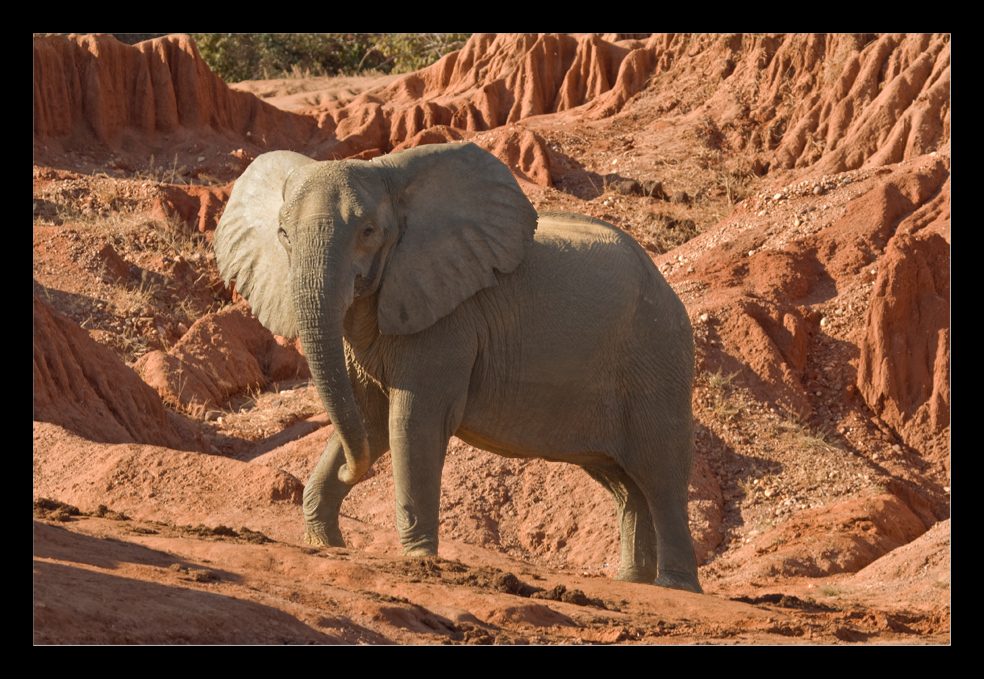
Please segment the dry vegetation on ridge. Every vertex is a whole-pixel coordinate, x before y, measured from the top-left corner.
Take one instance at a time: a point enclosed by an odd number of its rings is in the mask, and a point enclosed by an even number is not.
[[[188,37],[171,36],[128,46],[108,36],[47,36],[34,39],[34,638],[36,643],[405,643],[417,644],[950,643],[949,37],[933,35],[502,35],[478,35],[433,66],[403,76],[247,82],[228,87],[207,69]],[[300,492],[330,433],[297,343],[268,334],[218,278],[210,239],[234,180],[259,152],[286,147],[319,158],[370,157],[413,145],[463,140],[475,142],[508,163],[537,209],[568,210],[606,219],[642,242],[689,309],[697,340],[696,449],[690,508],[704,596],[612,581],[619,557],[614,507],[604,491],[575,466],[496,457],[452,440],[443,480],[441,558],[411,561],[398,557],[388,456],[382,459],[342,505],[349,548],[316,550],[301,544]]]

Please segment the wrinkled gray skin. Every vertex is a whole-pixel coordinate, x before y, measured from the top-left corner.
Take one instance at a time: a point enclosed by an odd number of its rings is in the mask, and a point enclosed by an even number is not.
[[[578,464],[612,493],[618,509],[622,550],[620,579],[700,592],[686,510],[693,441],[691,399],[694,357],[692,330],[685,308],[634,240],[604,222],[569,214],[535,212],[505,164],[473,144],[423,146],[367,161],[315,161],[293,152],[273,152],[259,156],[236,183],[214,241],[224,280],[234,280],[262,323],[277,335],[300,336],[317,388],[336,429],[304,491],[306,542],[343,547],[338,517],[343,498],[377,458],[392,451],[398,527],[405,555],[418,556],[437,554],[441,474],[450,436],[504,456],[535,457]]]

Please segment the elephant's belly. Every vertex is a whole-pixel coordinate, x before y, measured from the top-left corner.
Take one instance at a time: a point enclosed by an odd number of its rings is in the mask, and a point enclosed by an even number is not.
[[[480,449],[507,457],[516,457],[523,458],[534,457],[552,461],[565,462],[582,465],[602,465],[612,460],[613,456],[608,453],[586,449],[537,445],[534,441],[504,441],[500,439],[493,440],[471,431],[459,430],[455,435],[466,443]]]
[[[620,431],[612,424],[620,420],[618,404],[603,405],[606,400],[584,400],[569,397],[563,398],[561,391],[553,395],[527,399],[521,398],[502,399],[494,403],[471,403],[456,436],[475,447],[508,457],[532,457],[583,464],[601,463],[614,457],[614,453],[619,447]],[[548,408],[544,401],[550,397],[557,402]]]

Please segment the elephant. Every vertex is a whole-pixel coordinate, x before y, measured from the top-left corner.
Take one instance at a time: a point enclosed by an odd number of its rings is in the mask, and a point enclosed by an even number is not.
[[[598,219],[558,212],[536,212],[507,165],[472,142],[420,146],[366,160],[315,160],[290,150],[259,154],[236,182],[215,233],[214,246],[221,277],[244,297],[261,323],[276,335],[300,338],[312,377],[335,430],[303,491],[305,543],[344,547],[338,513],[346,495],[381,455],[391,452],[398,530],[404,556],[437,555],[442,468],[451,436],[505,457],[536,457],[579,465],[614,496],[620,529],[621,565],[615,578],[701,593],[688,516],[688,486],[694,445],[692,399],[695,350],[689,314],[644,249],[623,231]]]

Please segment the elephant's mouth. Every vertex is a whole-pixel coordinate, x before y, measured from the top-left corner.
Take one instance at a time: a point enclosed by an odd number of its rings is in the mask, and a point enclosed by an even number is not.
[[[364,275],[360,274],[356,274],[354,280],[354,297],[359,298],[372,293],[375,289],[378,283],[380,266],[382,258],[381,253],[377,253],[373,259],[368,272]]]
[[[368,292],[371,285],[371,280],[368,279],[359,274],[355,275],[354,288],[354,297],[359,298],[363,296]]]

